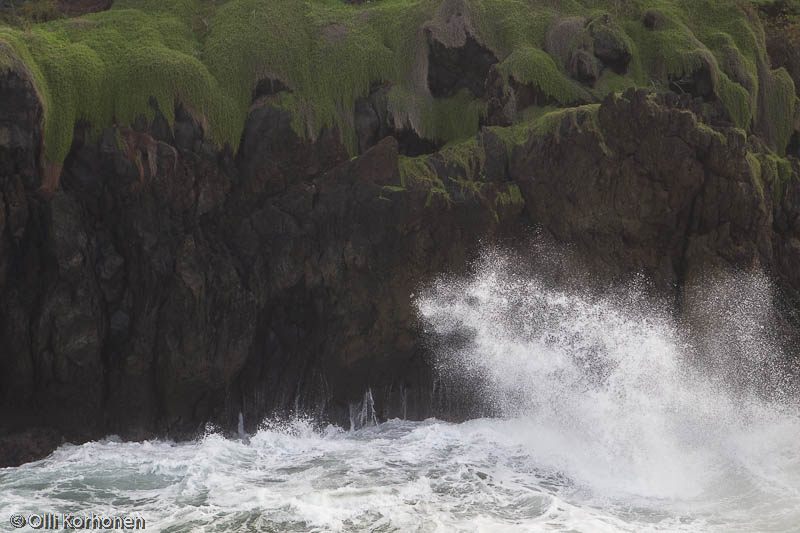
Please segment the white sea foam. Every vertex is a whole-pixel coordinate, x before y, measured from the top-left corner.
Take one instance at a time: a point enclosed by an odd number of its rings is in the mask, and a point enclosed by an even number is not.
[[[459,335],[458,349],[442,349],[437,360],[444,379],[463,380],[478,388],[501,416],[462,423],[389,421],[375,426],[370,391],[352,412],[354,431],[315,426],[311,421],[268,422],[250,439],[226,439],[213,433],[194,443],[151,442],[126,444],[114,438],[79,446],[65,445],[43,461],[0,471],[0,518],[5,522],[13,512],[86,512],[142,515],[149,531],[509,531],[637,532],[641,531],[794,532],[800,522],[800,421],[791,388],[776,363],[782,356],[762,322],[768,314],[769,284],[755,275],[709,287],[695,302],[699,327],[691,332],[654,309],[635,290],[620,298],[592,298],[576,291],[552,290],[537,278],[513,273],[507,257],[489,253],[471,278],[439,281],[418,300],[420,314],[434,336]],[[730,305],[730,287],[735,287],[737,306]]]

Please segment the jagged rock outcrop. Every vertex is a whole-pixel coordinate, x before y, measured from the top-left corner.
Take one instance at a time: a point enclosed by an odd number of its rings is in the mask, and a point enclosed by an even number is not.
[[[511,164],[511,177],[519,185],[526,200],[526,210],[532,222],[548,228],[559,241],[573,243],[599,271],[613,278],[643,272],[660,287],[681,287],[686,280],[702,275],[702,270],[726,267],[776,267],[775,242],[782,240],[774,232],[774,217],[786,207],[776,201],[776,188],[782,185],[754,175],[748,156],[748,141],[741,131],[732,128],[716,130],[704,126],[676,95],[655,96],[647,91],[630,91],[620,96],[609,96],[597,112],[595,125],[590,111],[565,116],[552,135],[533,139],[515,151]],[[794,275],[791,270],[774,269],[774,273],[788,280]],[[788,186],[792,192],[796,187],[793,181]],[[795,221],[796,211],[787,216]]]
[[[13,73],[2,78],[4,93],[15,99],[2,123],[7,141],[3,146],[0,186],[3,195],[0,332],[3,434],[39,424],[77,442],[114,432],[133,439],[157,434],[190,437],[209,420],[230,427],[242,411],[251,429],[270,413],[311,412],[347,426],[350,408],[371,388],[380,416],[424,417],[437,410],[430,389],[432,376],[418,339],[411,299],[419,281],[444,270],[465,268],[479,238],[492,235],[499,227],[493,215],[475,199],[426,207],[427,189],[398,192],[384,186],[398,184],[398,142],[387,136],[352,162],[334,134],[325,132],[312,142],[299,138],[290,127],[291,117],[261,96],[253,105],[238,154],[220,151],[205,139],[202,124],[179,106],[172,129],[159,114],[152,123],[107,128],[98,141],[89,141],[85,131],[78,131],[55,193],[41,191],[41,132],[33,118],[42,116],[33,87]]]

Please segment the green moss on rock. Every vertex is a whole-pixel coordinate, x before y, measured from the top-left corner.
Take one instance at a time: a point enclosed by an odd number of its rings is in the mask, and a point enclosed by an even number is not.
[[[468,13],[469,31],[498,58],[500,72],[522,83],[533,85],[561,106],[601,100],[607,93],[631,87],[666,87],[670,79],[691,75],[699,69],[710,70],[714,95],[722,101],[733,123],[747,130],[764,115],[772,125],[769,142],[782,154],[789,139],[794,101],[792,80],[782,71],[769,72],[761,23],[736,0],[564,0],[384,0],[351,6],[338,0],[236,0],[220,3],[210,0],[117,0],[111,10],[74,19],[53,21],[26,29],[0,27],[0,42],[12,48],[33,74],[45,106],[45,155],[58,165],[69,152],[75,123],[85,121],[97,131],[111,122],[130,123],[139,115],[153,116],[153,102],[171,121],[176,100],[205,116],[211,139],[236,149],[257,81],[264,78],[280,79],[292,92],[279,103],[294,113],[296,130],[312,138],[324,127],[335,128],[352,153],[357,147],[352,111],[356,100],[367,95],[373,82],[390,84],[390,106],[397,121],[415,129],[421,136],[447,144],[476,134],[487,105],[465,92],[448,99],[433,99],[426,88],[426,29],[445,7],[459,6]],[[544,50],[547,35],[555,21],[577,16],[595,22],[601,15],[632,57],[625,73],[603,72],[592,89],[569,79],[563,65]],[[642,21],[647,12],[659,13],[659,27],[649,28]],[[761,84],[769,84],[766,99],[759,98]]]
[[[603,133],[599,125],[598,116],[600,104],[588,104],[580,106],[562,109],[552,108],[541,108],[539,113],[531,114],[523,121],[510,127],[503,128],[499,127],[488,128],[503,142],[510,154],[514,147],[523,144],[533,138],[542,138],[548,136],[553,136],[558,140],[560,133],[560,128],[566,123],[566,127],[579,129],[583,131],[592,131],[598,134],[602,148],[606,150]]]
[[[767,133],[767,140],[772,143],[779,155],[784,155],[794,128],[793,124],[795,113],[797,98],[795,94],[795,87],[792,79],[785,69],[781,68],[769,73],[765,88],[764,110]]]
[[[501,72],[508,76],[514,77],[518,82],[535,86],[545,95],[564,105],[572,104],[581,99],[583,92],[577,84],[566,77],[549,54],[542,50],[531,46],[524,46],[516,50],[500,64]]]
[[[777,204],[782,200],[791,181],[796,175],[791,162],[785,158],[772,154],[755,154],[748,151],[746,158],[750,171],[750,176],[753,184],[762,199],[765,198],[765,187],[769,186],[774,193],[774,199]]]
[[[496,207],[523,206],[525,202],[520,190],[516,184],[507,185],[506,191],[498,191],[496,195],[495,201]]]
[[[0,40],[11,44],[34,74],[46,113],[45,132],[45,152],[48,159],[56,164],[64,160],[71,146],[74,125],[80,121],[88,122],[97,132],[110,122],[131,123],[138,114],[153,115],[151,100],[155,102],[168,119],[172,120],[175,100],[183,101],[208,118],[214,139],[235,145],[243,124],[236,120],[235,103],[225,92],[200,59],[198,45],[189,28],[176,17],[147,13],[141,10],[116,9],[81,19],[70,19],[37,26],[29,31],[0,30]]]

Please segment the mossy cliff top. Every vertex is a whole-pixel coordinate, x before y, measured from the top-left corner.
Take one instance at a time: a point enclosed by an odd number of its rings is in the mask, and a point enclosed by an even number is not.
[[[389,104],[396,121],[425,137],[443,144],[474,135],[486,114],[486,97],[463,90],[453,94],[433,94],[429,87],[430,51],[433,39],[448,49],[462,47],[471,39],[494,56],[497,70],[508,80],[534,88],[549,105],[567,106],[599,102],[606,94],[634,86],[681,90],[688,84],[706,83],[704,98],[720,101],[731,124],[749,130],[762,123],[776,152],[783,153],[791,135],[796,101],[793,82],[784,70],[771,70],[755,3],[738,0],[379,0],[353,5],[339,0],[117,0],[109,11],[20,28],[0,27],[0,51],[12,49],[34,76],[45,108],[45,154],[50,163],[61,164],[70,149],[75,123],[86,122],[97,131],[109,123],[130,123],[140,114],[152,116],[155,104],[170,121],[177,101],[205,117],[211,138],[235,150],[259,79],[279,79],[289,90],[281,96],[281,103],[294,111],[296,131],[313,138],[323,127],[336,127],[351,152],[357,149],[353,112],[355,101],[367,95],[376,81],[390,86]],[[597,67],[592,61],[577,66],[591,81],[570,75],[583,50],[599,55],[603,46],[613,68]],[[7,53],[0,57],[0,68],[13,68]]]

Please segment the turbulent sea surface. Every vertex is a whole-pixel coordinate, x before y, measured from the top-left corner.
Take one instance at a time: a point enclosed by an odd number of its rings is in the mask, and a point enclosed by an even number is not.
[[[351,430],[318,426],[307,420],[265,423],[260,432],[242,439],[227,439],[212,433],[194,443],[151,442],[126,444],[112,438],[79,446],[65,445],[44,461],[0,471],[0,516],[8,529],[11,513],[64,512],[142,516],[150,531],[555,531],[588,532],[645,531],[800,532],[800,418],[796,391],[780,362],[786,360],[769,327],[771,286],[759,276],[738,276],[698,289],[692,327],[675,323],[633,287],[602,298],[550,288],[541,280],[515,273],[507,257],[489,253],[471,278],[436,282],[418,298],[419,313],[434,337],[459,339],[437,351],[442,380],[470,387],[490,405],[493,416],[462,423],[392,421]]]

